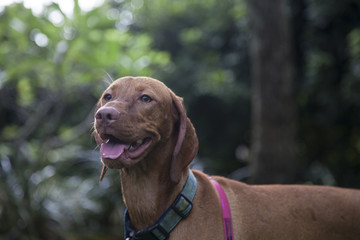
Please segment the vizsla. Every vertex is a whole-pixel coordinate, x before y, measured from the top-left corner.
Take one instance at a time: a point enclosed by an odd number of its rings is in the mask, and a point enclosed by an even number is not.
[[[127,239],[212,239],[217,240],[224,239],[222,200],[214,185],[207,175],[198,171],[191,171],[188,166],[198,152],[198,140],[193,126],[186,114],[182,99],[176,95],[160,81],[146,77],[124,77],[113,82],[103,94],[98,103],[95,115],[94,135],[100,149],[103,168],[100,178],[102,179],[107,169],[120,169],[123,197],[127,210],[126,215]],[[288,240],[300,239],[309,240],[360,240],[360,191],[333,187],[289,185],[275,185],[253,186],[221,177],[212,177],[216,182],[220,184],[226,195],[229,203],[232,217],[233,233],[228,239],[243,240],[257,239]],[[182,198],[180,194],[190,175],[195,176],[197,187],[192,188],[195,195],[194,199]],[[167,219],[164,213],[181,220],[174,223],[172,219],[168,221],[174,226],[155,229],[153,226],[162,221],[161,225],[165,227]],[[175,212],[169,210],[177,198],[182,200],[182,204]]]

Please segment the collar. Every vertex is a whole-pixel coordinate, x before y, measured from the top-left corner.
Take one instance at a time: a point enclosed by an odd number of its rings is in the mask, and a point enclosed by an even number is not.
[[[130,220],[129,214],[126,208],[124,216],[125,234],[125,240],[164,240],[168,238],[172,230],[176,227],[179,222],[187,217],[192,209],[193,205],[192,202],[195,196],[197,188],[197,181],[191,170],[189,174],[185,184],[182,190],[173,203],[157,221],[154,225],[143,230],[139,231],[134,230]]]

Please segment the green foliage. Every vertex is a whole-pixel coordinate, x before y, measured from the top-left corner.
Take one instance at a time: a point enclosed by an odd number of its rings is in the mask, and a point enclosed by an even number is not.
[[[15,4],[7,7],[0,15],[1,46],[0,51],[0,109],[1,113],[0,126],[0,158],[1,162],[0,173],[0,239],[103,239],[120,238],[122,231],[117,230],[122,226],[120,214],[123,209],[120,186],[111,184],[106,180],[99,185],[98,178],[101,168],[97,149],[91,138],[91,127],[93,116],[93,108],[99,96],[113,76],[134,75],[152,75],[156,69],[166,67],[170,61],[168,53],[151,49],[152,40],[146,33],[132,33],[127,30],[117,26],[117,19],[107,17],[107,13],[112,10],[111,6],[106,4],[89,12],[82,12],[76,6],[71,18],[66,16],[54,2],[38,16],[34,16],[31,10],[24,8],[22,4]],[[125,5],[117,8],[119,12],[128,11]]]
[[[161,1],[144,1],[144,7],[137,10],[136,19],[132,28],[137,31],[148,33],[154,41],[153,48],[170,53],[171,59],[171,64],[169,68],[165,68],[159,74],[162,80],[179,95],[184,97],[190,117],[196,128],[200,142],[200,149],[199,156],[207,159],[204,163],[206,172],[227,174],[242,165],[235,158],[235,150],[238,145],[249,145],[250,111],[249,112],[250,87],[246,24],[246,14],[244,2],[240,0],[232,1],[192,1],[188,0],[180,1],[165,0]]]
[[[100,184],[98,180],[101,166],[98,151],[91,137],[94,105],[103,90],[113,78],[129,75],[148,75],[162,80],[180,96],[184,97],[188,112],[197,130],[200,142],[199,160],[207,172],[226,175],[245,165],[250,138],[250,85],[248,49],[247,13],[244,0],[200,0],[163,0],[149,1],[141,0],[107,1],[101,6],[87,12],[82,11],[76,1],[74,11],[70,17],[55,2],[45,7],[42,13],[35,15],[21,4],[12,4],[0,12],[0,239],[121,239],[123,207],[118,173],[112,170]],[[297,87],[299,113],[299,153],[305,163],[302,181],[358,187],[360,182],[360,129],[358,125],[360,101],[360,29],[360,4],[354,0],[338,1],[294,0],[293,13],[302,12],[294,21],[295,46],[298,50],[299,79]]]
[[[342,186],[359,187],[360,177],[360,164],[359,160],[360,152],[358,147],[359,139],[359,129],[358,125],[360,101],[358,93],[360,89],[359,74],[359,43],[360,4],[356,1],[325,1],[311,0],[303,11],[307,13],[302,20],[308,24],[301,35],[303,47],[305,67],[303,77],[299,83],[298,95],[300,112],[299,123],[300,152],[302,157],[311,166],[315,163],[319,163],[328,168],[333,175],[336,183]]]

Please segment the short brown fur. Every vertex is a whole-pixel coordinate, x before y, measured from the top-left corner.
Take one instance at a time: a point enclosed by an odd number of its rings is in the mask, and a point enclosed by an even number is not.
[[[188,175],[189,165],[198,150],[198,142],[195,130],[187,116],[181,99],[162,83],[154,79],[146,77],[126,77],[115,81],[104,93],[97,106],[97,110],[103,107],[111,107],[120,112],[120,119],[114,123],[106,125],[95,122],[95,139],[100,146],[106,139],[105,134],[112,134],[124,141],[132,142],[140,138],[151,137],[153,141],[148,150],[141,156],[129,162],[101,158],[104,168],[101,179],[108,168],[120,169],[123,194],[124,201],[129,212],[132,223],[136,229],[140,230],[153,225],[156,221],[171,204],[182,189]],[[290,185],[275,185],[253,186],[221,177],[214,177],[221,185],[228,196],[233,220],[234,240],[251,240],[262,239],[287,240],[291,239],[302,240],[355,240],[360,239],[360,191],[333,187]],[[194,207],[189,216],[179,224],[171,233],[169,239],[173,240],[178,239],[210,239],[219,240],[224,238],[220,200],[215,189],[206,175],[198,171],[193,170],[198,182],[198,187],[194,201]],[[143,94],[147,94],[154,99],[150,104],[144,104],[136,100]],[[103,96],[109,92],[114,97],[109,101],[105,101]]]

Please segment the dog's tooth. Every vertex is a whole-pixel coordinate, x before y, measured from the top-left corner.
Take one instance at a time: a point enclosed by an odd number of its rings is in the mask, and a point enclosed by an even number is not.
[[[106,139],[108,140],[104,143],[108,143],[110,140],[111,139]]]
[[[134,142],[129,146],[128,150],[130,150],[130,151],[137,147],[143,143],[143,140],[138,140]]]

